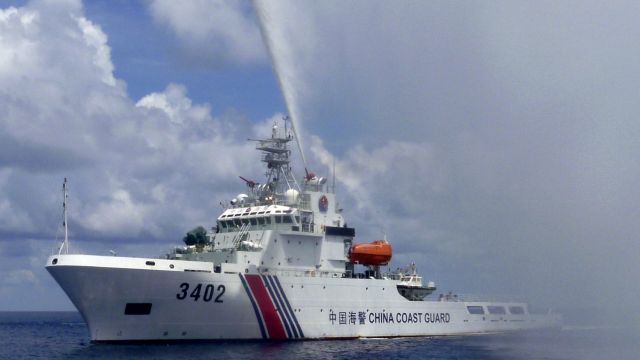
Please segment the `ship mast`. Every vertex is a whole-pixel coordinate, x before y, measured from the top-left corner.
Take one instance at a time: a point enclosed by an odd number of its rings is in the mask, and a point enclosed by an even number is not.
[[[64,248],[67,255],[69,252],[68,230],[67,221],[67,200],[68,196],[67,189],[67,178],[64,178],[63,187],[63,220],[64,236],[64,240],[59,250],[59,254],[61,254]]]
[[[287,190],[292,189],[301,190],[292,172],[290,164],[290,159],[291,151],[288,147],[288,143],[295,139],[290,132],[294,128],[289,128],[288,123],[291,120],[287,117],[283,117],[283,128],[279,128],[277,120],[273,122],[271,138],[256,140],[258,144],[255,148],[263,152],[261,160],[267,164],[266,179],[266,184],[258,187],[259,192],[261,189],[265,195],[269,193],[276,195],[276,198],[283,195]]]

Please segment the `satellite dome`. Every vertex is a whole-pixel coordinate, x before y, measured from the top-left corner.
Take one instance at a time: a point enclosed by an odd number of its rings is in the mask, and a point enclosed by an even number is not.
[[[248,197],[248,195],[246,194],[241,193],[236,196],[237,202],[240,204],[244,204],[246,200]]]
[[[287,205],[293,205],[297,203],[299,195],[299,193],[297,190],[293,189],[288,189],[290,190],[285,191],[285,200]]]

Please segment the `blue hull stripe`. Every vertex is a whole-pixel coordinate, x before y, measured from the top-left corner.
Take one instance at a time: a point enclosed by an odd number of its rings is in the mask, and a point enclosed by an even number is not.
[[[265,284],[271,298],[276,306],[278,312],[283,323],[284,323],[288,339],[292,338],[292,334],[290,326],[290,321],[286,315],[286,312],[279,296],[275,290],[272,285],[268,280],[268,276],[261,276],[261,278]]]
[[[268,275],[264,277],[265,279],[273,290],[277,299],[281,309],[284,315],[285,320],[288,324],[292,331],[291,330],[293,337],[298,338],[300,337],[291,319],[291,315],[286,307],[286,305],[283,300],[285,294],[281,294],[275,283],[273,279],[274,276]]]
[[[286,305],[292,317],[299,334],[300,338],[304,338],[304,334],[291,307],[280,283],[278,278],[275,276],[273,277],[274,279],[276,284],[283,296]]]

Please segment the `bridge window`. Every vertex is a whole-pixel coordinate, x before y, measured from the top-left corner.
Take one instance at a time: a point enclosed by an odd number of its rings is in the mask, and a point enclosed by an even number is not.
[[[502,306],[488,306],[487,308],[489,313],[492,314],[506,314],[505,308]]]
[[[266,217],[265,219],[265,223],[269,225],[270,223],[271,225],[271,219],[270,217]]]
[[[259,225],[264,225],[265,221],[266,220],[262,217],[258,218],[257,217],[257,221]]]
[[[275,217],[275,223],[278,224],[282,223],[282,216],[278,215],[276,216]]]
[[[291,216],[283,216],[283,223],[290,223],[288,224],[292,223],[292,219]]]
[[[524,314],[524,308],[521,306],[510,306],[509,308],[509,312],[512,314],[517,314],[519,315]]]
[[[251,218],[250,221],[251,225],[255,226],[257,225],[257,221],[256,218]]]
[[[468,309],[469,314],[484,314],[484,310],[482,306],[467,306],[467,311]]]

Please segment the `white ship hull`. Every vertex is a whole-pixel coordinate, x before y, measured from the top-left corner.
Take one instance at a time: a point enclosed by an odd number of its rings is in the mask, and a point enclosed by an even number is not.
[[[260,339],[310,339],[450,335],[534,329],[560,326],[561,320],[557,314],[498,314],[485,313],[488,306],[501,306],[507,309],[511,306],[527,306],[521,303],[450,301],[409,301],[399,294],[393,280],[302,276],[280,272],[276,274],[216,273],[211,262],[82,255],[55,255],[48,259],[47,269],[61,286],[87,322],[92,341]],[[466,306],[483,306],[485,314],[470,314]]]

